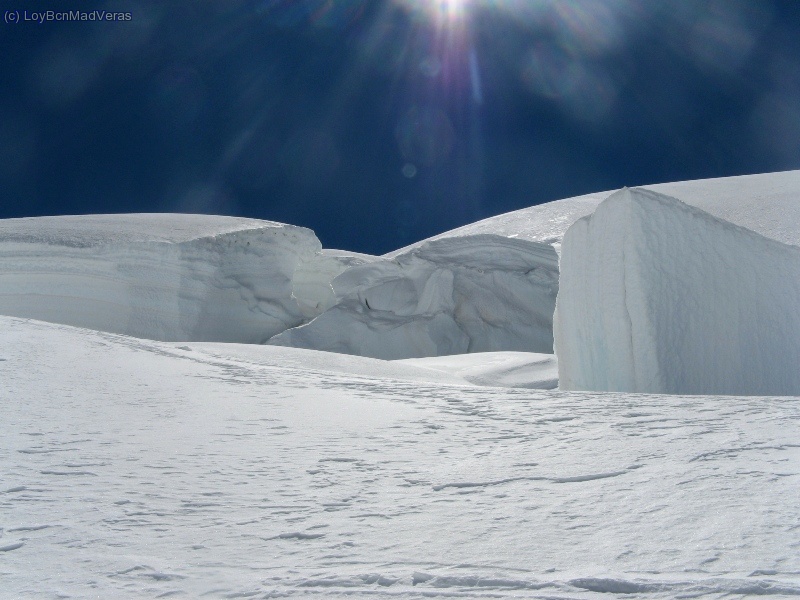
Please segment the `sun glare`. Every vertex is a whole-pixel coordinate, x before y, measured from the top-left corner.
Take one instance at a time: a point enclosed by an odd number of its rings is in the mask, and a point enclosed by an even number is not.
[[[413,10],[427,14],[430,20],[440,26],[446,26],[462,20],[467,16],[467,10],[471,0],[403,0],[400,2]]]
[[[438,10],[441,15],[448,19],[461,17],[464,13],[467,5],[467,0],[430,0],[434,5],[438,5]]]

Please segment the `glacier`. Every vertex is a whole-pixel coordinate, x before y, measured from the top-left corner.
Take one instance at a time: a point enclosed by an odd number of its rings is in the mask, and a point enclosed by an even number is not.
[[[268,343],[391,359],[501,351],[552,352],[554,299],[558,291],[559,267],[553,264],[567,230],[578,220],[593,213],[613,192],[607,191],[551,202],[491,218],[444,233],[390,253],[372,263],[347,271],[331,282],[337,298],[329,309],[310,323],[282,332]],[[674,196],[717,217],[786,244],[800,245],[800,201],[800,171],[785,172],[650,185],[642,188]],[[512,247],[523,262],[505,266],[495,256],[508,256]]]
[[[560,287],[554,325],[561,389],[686,394],[800,395],[800,249],[766,237],[713,216],[671,197],[644,189],[623,189],[603,201],[591,215],[577,220],[564,235],[561,254]]]
[[[799,397],[797,385],[800,171],[659,185],[561,200],[481,221],[380,257],[324,248],[308,229],[259,220],[189,215],[90,215],[0,221],[0,316],[0,349],[0,598],[308,597],[429,598],[608,598],[610,594],[642,599],[800,596],[797,501],[800,490]]]
[[[0,314],[32,318],[164,341],[215,341],[237,343],[269,343],[389,359],[494,351],[552,352],[552,318],[557,290],[557,256],[551,245],[490,235],[431,242],[394,259],[324,248],[309,229],[265,221],[196,215],[139,215],[46,217],[0,221]]]
[[[396,359],[497,351],[524,351],[538,353],[552,353],[552,318],[558,286],[557,255],[552,247],[541,243],[484,234],[445,240],[434,240],[399,255],[352,267],[333,279],[331,285],[337,298],[333,306],[308,324],[287,330],[270,339],[267,343],[388,359]]]
[[[158,340],[266,343],[390,359],[402,359],[489,352],[553,353],[553,317],[559,281],[558,255],[565,232],[576,221],[592,213],[614,192],[600,192],[552,202],[494,217],[430,238],[380,257],[323,248],[312,231],[300,227],[250,219],[196,215],[98,215],[0,220],[0,314],[41,319]],[[796,222],[800,222],[800,171],[651,185],[644,188],[665,193],[727,221],[788,245],[800,245]]]
[[[348,253],[323,253],[316,235],[306,228],[259,220],[199,215],[133,214],[25,218],[0,221],[0,314],[32,318],[164,341],[214,341],[262,343],[280,331],[303,323],[330,306],[329,284],[331,278],[363,259]]]

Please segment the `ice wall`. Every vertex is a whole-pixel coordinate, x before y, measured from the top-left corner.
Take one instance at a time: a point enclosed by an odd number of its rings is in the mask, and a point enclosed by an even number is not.
[[[552,353],[552,316],[558,284],[557,255],[550,245],[493,235],[475,235],[427,242],[403,254],[350,268],[332,281],[336,303],[309,324],[286,331],[271,339],[269,343],[388,359],[395,359],[505,350]]]
[[[800,395],[800,248],[783,244],[717,218],[673,198],[640,188],[617,192],[600,204],[594,214],[576,221],[566,233],[562,245],[560,287],[554,325],[561,389],[692,394]]]
[[[350,266],[347,257],[327,256],[317,268],[321,245],[309,229],[263,221],[199,215],[93,215],[88,216],[15,219],[0,221],[0,314],[37,319],[165,341],[217,341],[261,343],[279,332],[307,321],[327,307],[330,279]]]

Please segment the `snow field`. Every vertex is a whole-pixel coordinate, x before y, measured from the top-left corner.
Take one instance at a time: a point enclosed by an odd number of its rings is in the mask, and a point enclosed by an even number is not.
[[[799,399],[797,390],[799,322],[800,171],[672,184],[568,199],[485,220],[380,258],[324,249],[309,230],[270,222],[191,215],[101,215],[0,221],[0,312],[59,323],[0,316],[0,598],[100,597],[119,598],[609,598],[610,594],[642,599],[800,597],[800,488]],[[637,392],[554,391],[560,369],[562,387],[632,390]],[[555,294],[556,359],[551,348]],[[560,285],[556,251],[561,249]]]
[[[0,598],[136,597],[608,598],[609,592],[635,598],[790,596],[800,595],[800,530],[796,508],[800,485],[797,398],[595,394],[486,388],[368,376],[373,360],[352,357],[341,373],[329,362],[326,372],[296,364],[297,349],[251,347],[273,353],[264,365],[237,345],[227,357],[222,344],[168,344],[6,317],[0,318],[0,474]],[[281,367],[278,352],[290,356]]]

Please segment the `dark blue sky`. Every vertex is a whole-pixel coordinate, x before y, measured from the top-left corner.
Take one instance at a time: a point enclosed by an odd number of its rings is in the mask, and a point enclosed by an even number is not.
[[[800,168],[800,16],[795,1],[479,0],[281,0],[57,2],[1,1],[2,11],[121,10],[132,14],[127,22],[0,23],[0,217],[119,212],[198,212],[255,217],[311,227],[326,247],[383,253],[456,226],[518,208],[573,195],[629,185]]]

